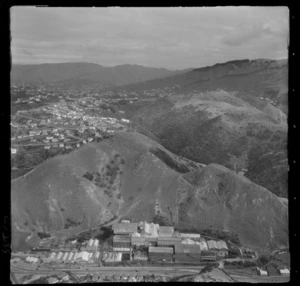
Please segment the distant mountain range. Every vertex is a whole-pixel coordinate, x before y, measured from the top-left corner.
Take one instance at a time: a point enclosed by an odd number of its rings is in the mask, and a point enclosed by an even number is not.
[[[23,177],[12,181],[11,197],[12,207],[12,250],[26,249],[26,237],[35,231],[60,235],[68,235],[123,218],[152,221],[156,219],[165,224],[173,225],[180,230],[199,231],[203,230],[224,231],[238,235],[242,244],[253,247],[273,249],[288,244],[287,201],[276,196],[264,188],[259,186],[242,176],[238,175],[226,168],[216,164],[201,166],[173,154],[154,141],[141,134],[133,132],[124,132],[99,143],[88,144],[66,155],[56,157],[48,160]]]
[[[287,114],[288,102],[287,94],[288,92],[288,69],[287,60],[278,60],[262,59],[252,60],[246,59],[244,60],[238,60],[215,64],[216,65],[191,70],[183,73],[167,77],[160,79],[156,79],[120,87],[115,89],[122,89],[128,91],[141,91],[147,89],[162,89],[168,87],[176,87],[176,92],[183,94],[190,92],[204,92],[219,89],[244,94],[249,97],[269,99],[273,101],[275,105]]]
[[[120,85],[135,83],[174,75],[188,71],[189,70],[173,71],[162,68],[153,68],[136,65],[130,65],[128,64],[111,67],[105,67],[97,64],[81,62],[76,63],[61,63],[49,64],[27,65],[12,65],[11,78],[12,82],[29,83],[35,84],[42,83],[65,85],[80,85],[97,84],[103,87],[119,86]]]

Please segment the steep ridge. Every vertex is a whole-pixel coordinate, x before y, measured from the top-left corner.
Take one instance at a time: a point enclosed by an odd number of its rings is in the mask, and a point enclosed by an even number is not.
[[[65,84],[73,85],[81,83],[82,84],[91,84],[95,83],[100,84],[102,83],[104,87],[108,87],[118,85],[134,83],[173,75],[182,72],[180,71],[172,71],[161,68],[153,68],[136,65],[121,65],[113,67],[104,67],[97,64],[80,62],[76,63],[64,63],[50,64],[28,65],[12,65],[11,78],[12,82],[35,83],[52,83],[64,85]]]
[[[277,197],[265,189],[256,185],[225,168],[215,164],[204,167],[178,157],[142,134],[124,131],[101,143],[88,144],[69,154],[50,159],[23,177],[13,181],[11,191],[13,231],[12,236],[12,249],[18,249],[26,244],[25,238],[32,232],[54,233],[58,235],[68,235],[107,223],[121,217],[151,221],[158,217],[166,223],[175,225],[178,229],[191,227],[198,230],[209,228],[224,230],[238,234],[241,242],[256,247],[266,247],[273,248],[287,244],[287,206]]]
[[[254,182],[268,189],[275,194],[282,197],[287,197],[287,174],[288,170],[287,151],[287,117],[281,110],[256,98],[250,98],[237,92],[230,92],[223,90],[213,90],[215,91],[201,92],[190,95],[176,95],[160,99],[142,108],[133,116],[132,120],[155,135],[163,146],[174,153],[203,164],[217,163],[225,166],[237,172],[241,172]]]

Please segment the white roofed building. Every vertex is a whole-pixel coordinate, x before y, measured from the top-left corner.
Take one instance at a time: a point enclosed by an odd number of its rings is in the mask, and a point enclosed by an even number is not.
[[[205,241],[201,241],[196,243],[199,245],[201,251],[208,251],[208,247],[206,242]]]

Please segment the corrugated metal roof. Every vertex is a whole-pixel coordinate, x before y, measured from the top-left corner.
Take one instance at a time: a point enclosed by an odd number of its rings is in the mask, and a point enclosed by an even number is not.
[[[157,244],[160,245],[176,245],[174,246],[178,245],[181,245],[181,242],[164,240],[165,241],[158,241]]]
[[[137,223],[117,223],[113,225],[114,234],[115,233],[133,233],[137,232]]]
[[[208,248],[211,249],[218,250],[218,247],[216,241],[212,240],[208,240],[210,241],[207,241]]]
[[[158,237],[158,241],[177,241],[181,242],[181,238],[175,237]]]
[[[146,241],[146,238],[144,237],[133,237],[132,236],[131,241]]]
[[[198,245],[199,245],[201,251],[206,250],[208,250],[208,247],[206,242],[204,241],[200,241]]]
[[[149,253],[173,253],[173,248],[169,247],[149,247]]]
[[[160,226],[158,231],[158,235],[161,236],[172,236],[174,231],[174,227],[172,227]]]
[[[179,236],[183,238],[200,238],[200,234],[190,233],[179,233]]]
[[[175,245],[175,253],[200,253],[201,251],[199,246],[197,245],[188,245],[187,244],[179,246]]]
[[[221,250],[228,250],[228,248],[226,242],[222,240],[220,240],[216,242],[217,244],[218,249]]]
[[[186,238],[182,240],[182,244],[194,245],[195,243],[195,241],[189,238]]]
[[[114,235],[113,237],[113,241],[115,242],[119,241],[117,242],[130,242],[132,238],[130,236],[122,235]]]
[[[216,253],[211,251],[202,251],[201,254],[201,256],[212,256],[216,257]]]
[[[146,241],[151,241],[155,242],[159,240],[158,239],[157,237],[145,237]]]

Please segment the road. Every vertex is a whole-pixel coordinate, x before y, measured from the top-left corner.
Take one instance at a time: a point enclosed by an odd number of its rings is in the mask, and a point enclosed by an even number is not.
[[[176,267],[159,267],[155,266],[147,267],[92,267],[84,269],[68,269],[70,268],[65,269],[61,268],[62,269],[45,269],[31,270],[21,269],[11,266],[11,271],[15,273],[24,274],[42,274],[51,275],[63,272],[70,272],[75,275],[77,274],[81,274],[83,275],[96,273],[99,275],[106,275],[111,276],[116,275],[126,275],[131,274],[136,275],[140,275],[142,276],[155,274],[156,275],[161,275],[176,276],[188,274],[196,274],[200,272],[203,268],[203,266],[199,267],[184,267],[180,266]]]
[[[12,266],[11,269],[12,273],[29,274],[43,274],[50,275],[57,274],[63,272],[70,272],[74,275],[84,275],[96,273],[99,275],[108,276],[118,275],[122,276],[133,275],[138,275],[142,276],[156,274],[154,275],[169,276],[176,276],[196,274],[200,272],[205,266],[183,266],[161,267],[154,266],[140,267],[90,267],[86,266],[86,269],[62,269],[64,268],[59,269],[31,270],[19,269]],[[233,270],[224,270],[229,275],[235,280],[239,282],[266,283],[280,283],[289,281],[289,277],[281,276],[268,276],[264,277],[255,275],[248,275],[238,274]]]

